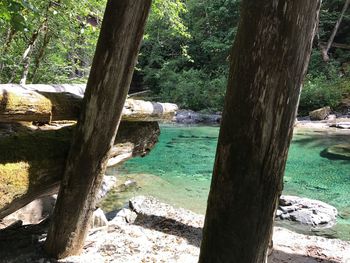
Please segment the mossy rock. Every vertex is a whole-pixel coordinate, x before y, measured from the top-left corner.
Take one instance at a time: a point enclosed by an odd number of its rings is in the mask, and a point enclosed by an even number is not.
[[[335,158],[341,159],[345,159],[350,160],[350,144],[339,144],[327,148],[326,153],[327,151],[327,154]]]

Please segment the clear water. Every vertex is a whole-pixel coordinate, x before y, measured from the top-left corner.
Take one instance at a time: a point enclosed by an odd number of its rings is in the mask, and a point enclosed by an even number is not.
[[[143,194],[153,196],[179,207],[183,207],[198,213],[205,213],[207,199],[219,131],[219,127],[197,126],[162,126],[159,142],[149,155],[143,158],[135,158],[129,161],[121,168],[110,169],[109,173],[118,174],[121,181],[131,179],[137,181],[137,186],[126,192],[113,194],[108,198],[113,201],[114,208],[119,206],[132,196]],[[338,160],[322,157],[322,153],[328,146],[343,143],[349,143],[350,136],[346,134],[307,132],[297,131],[294,135],[288,158],[285,176],[284,194],[301,196],[321,200],[333,205],[338,209],[340,216],[336,226],[326,231],[317,231],[313,230],[315,234],[324,235],[350,240],[350,160]]]

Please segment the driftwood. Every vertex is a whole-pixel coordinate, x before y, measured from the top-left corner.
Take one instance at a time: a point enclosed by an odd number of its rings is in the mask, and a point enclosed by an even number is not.
[[[50,85],[29,85],[23,86],[12,84],[0,84],[0,122],[32,121],[48,123],[52,121],[65,120],[75,120],[79,117],[82,98],[84,91],[84,85],[64,85],[60,86]],[[166,103],[159,103],[140,100],[127,99],[124,105],[122,116],[122,121],[148,121],[171,120],[177,109],[176,104]]]
[[[0,219],[12,213],[35,199],[52,194],[57,193],[59,184],[64,170],[67,155],[74,126],[69,126],[54,130],[34,130],[29,127],[18,124],[2,124],[0,138]],[[119,128],[114,147],[110,153],[109,165],[115,165],[134,156],[142,156],[148,153],[157,141],[160,132],[159,127],[157,122],[122,122]]]

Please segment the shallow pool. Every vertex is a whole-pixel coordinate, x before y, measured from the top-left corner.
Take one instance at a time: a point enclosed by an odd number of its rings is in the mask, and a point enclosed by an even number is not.
[[[109,196],[109,205],[115,208],[121,205],[132,196],[143,194],[154,196],[173,205],[186,208],[198,213],[205,214],[207,196],[209,191],[210,181],[219,130],[219,127],[197,126],[162,126],[159,142],[149,155],[143,158],[136,158],[129,161],[121,168],[109,169],[109,174],[118,174],[121,181],[131,179],[137,181],[137,186],[124,193],[115,193]],[[329,133],[304,131],[299,130],[295,132],[289,153],[285,176],[284,194],[307,197],[324,201],[337,207],[340,215],[336,226],[326,231],[317,231],[313,230],[315,234],[325,235],[350,240],[350,161],[327,158],[324,154],[324,150],[329,146],[342,143],[349,143],[350,139],[347,134],[333,132]]]

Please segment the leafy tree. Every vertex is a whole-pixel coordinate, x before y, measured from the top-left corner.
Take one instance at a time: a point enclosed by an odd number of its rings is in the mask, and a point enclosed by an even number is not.
[[[236,34],[240,13],[240,0],[154,0],[134,76],[134,83],[137,83],[137,89],[150,89],[154,99],[170,100],[184,107],[200,110],[218,111],[222,109],[223,94],[225,93],[230,47]],[[1,0],[0,5],[0,78],[0,82],[55,83],[75,83],[86,82],[90,68],[106,0],[61,0],[57,1],[37,0]],[[314,44],[305,88],[313,86],[313,92],[304,93],[308,100],[300,100],[304,113],[320,105],[318,101],[312,102],[315,93],[329,87],[329,94],[343,88],[350,79],[350,40],[350,8],[346,10],[328,53],[329,59],[328,63],[323,62],[320,48],[328,41],[344,7],[345,0],[324,0],[322,3],[317,38]],[[340,99],[337,95],[332,100],[326,99],[322,102],[326,105],[336,105]],[[305,101],[311,102],[304,105]]]

